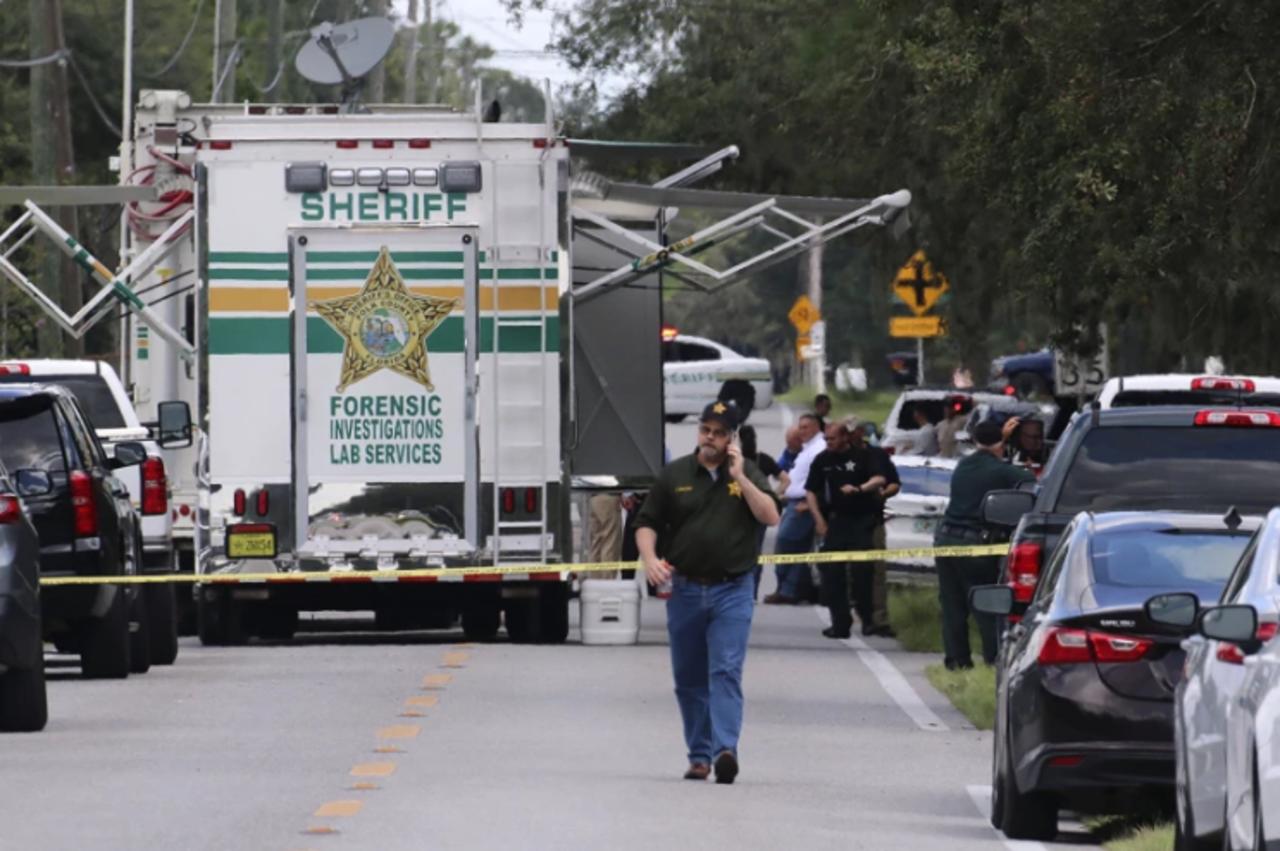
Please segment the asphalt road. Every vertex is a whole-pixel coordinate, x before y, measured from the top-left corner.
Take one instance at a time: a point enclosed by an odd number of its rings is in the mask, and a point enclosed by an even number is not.
[[[459,645],[460,634],[336,633],[331,628],[365,624],[318,619],[304,623],[305,633],[289,644],[207,649],[186,638],[177,665],[121,682],[81,682],[71,662],[55,662],[50,685],[51,721],[44,733],[0,738],[0,849],[192,849],[650,848],[689,840],[713,848],[988,849],[1037,845],[1002,843],[981,816],[990,750],[988,735],[974,730],[928,685],[921,672],[929,658],[903,653],[887,640],[836,642],[821,638],[819,612],[808,607],[759,607],[747,672],[747,720],[741,750],[743,773],[733,787],[683,781],[684,757],[677,710],[671,691],[661,603],[648,601],[640,647]]]

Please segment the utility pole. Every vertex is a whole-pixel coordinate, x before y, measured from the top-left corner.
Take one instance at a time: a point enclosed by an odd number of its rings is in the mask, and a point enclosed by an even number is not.
[[[32,177],[35,184],[62,185],[75,183],[75,168],[72,144],[66,58],[31,68],[31,88],[30,109]],[[55,251],[46,246],[42,252],[38,282],[48,296],[70,314],[76,312],[82,303],[79,269],[60,251]],[[62,0],[29,0],[31,57],[39,58],[65,48],[62,26]],[[38,333],[38,351],[43,356],[56,356],[64,352],[74,358],[83,352],[82,342],[71,337],[64,350],[60,329],[50,320],[46,320]],[[57,207],[53,212],[55,219],[70,234],[78,233],[75,207]]]
[[[366,76],[365,102],[374,104],[385,102],[386,63],[383,61],[378,63],[372,71]],[[371,0],[371,12],[373,16],[386,18],[388,12],[388,0]]]
[[[211,103],[229,103],[234,101],[235,83],[235,67],[238,59],[239,49],[236,42],[237,22],[237,0],[216,0],[215,11]]]
[[[403,104],[415,104],[417,75],[417,56],[419,44],[418,0],[408,0],[408,20],[410,24],[408,31],[408,41],[404,71]],[[426,1],[426,16],[430,20],[430,0]]]

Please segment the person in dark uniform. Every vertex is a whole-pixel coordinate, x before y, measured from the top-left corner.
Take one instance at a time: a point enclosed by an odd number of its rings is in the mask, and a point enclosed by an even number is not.
[[[674,460],[661,471],[637,519],[636,543],[649,581],[656,585],[673,584],[667,604],[667,622],[676,695],[681,713],[689,761],[685,779],[706,780],[714,764],[716,783],[732,783],[739,771],[738,745],[743,715],[742,675],[754,605],[753,568],[758,560],[758,528],[779,523],[779,503],[759,469],[744,457],[733,439],[738,423],[734,407],[715,401],[702,412],[696,453]]]
[[[872,547],[877,520],[881,514],[881,499],[879,493],[887,480],[875,458],[865,447],[854,446],[847,426],[843,423],[833,423],[827,426],[826,436],[827,448],[813,459],[805,486],[806,496],[818,535],[823,538],[822,552],[866,550]],[[850,637],[852,626],[850,610],[850,563],[840,562],[820,564],[822,595],[831,615],[831,626],[822,632],[826,637],[841,639]],[[853,592],[854,606],[863,624],[873,624],[872,579],[871,565],[859,563],[853,569]]]
[[[872,548],[878,550],[886,550],[885,507],[886,501],[901,491],[901,482],[899,474],[888,452],[867,442],[866,426],[854,417],[846,421],[854,446],[866,448],[880,468],[886,479],[886,485],[879,491],[880,509],[873,535]],[[868,565],[872,575],[872,620],[862,624],[862,635],[875,635],[890,638],[896,637],[896,633],[890,624],[887,601],[887,568],[884,560],[879,560]]]
[[[1002,427],[988,420],[977,424],[972,433],[977,449],[958,463],[952,476],[948,507],[935,534],[935,546],[981,545],[990,542],[982,517],[982,505],[986,494],[994,490],[1013,488],[1036,479],[1030,470],[1004,462],[1005,442],[1018,426],[1018,418],[1011,418]],[[945,666],[950,670],[973,668],[968,630],[969,592],[973,586],[996,583],[999,572],[999,556],[977,557],[938,557],[937,566]],[[981,638],[983,659],[989,665],[994,664],[997,651],[996,623],[994,617],[973,612]]]

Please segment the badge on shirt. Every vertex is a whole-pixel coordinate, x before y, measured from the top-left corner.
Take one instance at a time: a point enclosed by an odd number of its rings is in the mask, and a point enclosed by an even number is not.
[[[740,484],[735,481],[728,484],[728,491],[730,495],[735,496],[741,499],[742,497],[742,490]]]

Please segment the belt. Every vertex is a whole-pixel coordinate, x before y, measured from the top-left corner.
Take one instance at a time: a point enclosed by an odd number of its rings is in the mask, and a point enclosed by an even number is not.
[[[747,573],[735,574],[718,574],[710,576],[693,576],[685,574],[677,574],[683,579],[689,582],[705,586],[712,586],[729,582],[739,579]]]

